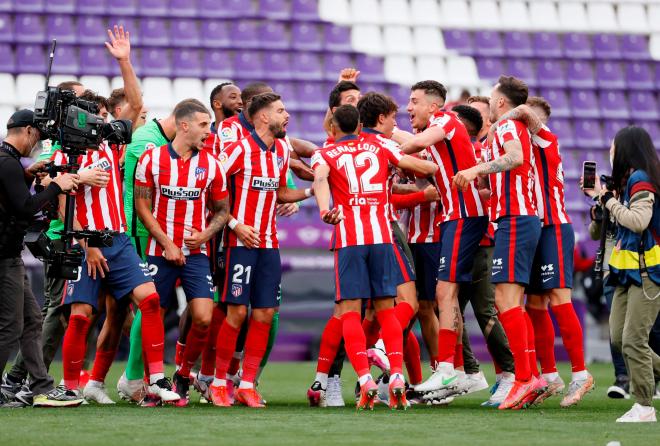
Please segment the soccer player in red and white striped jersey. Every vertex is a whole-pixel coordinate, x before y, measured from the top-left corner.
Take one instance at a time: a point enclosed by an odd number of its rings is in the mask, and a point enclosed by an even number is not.
[[[402,329],[395,315],[392,298],[396,295],[397,278],[390,272],[397,267],[389,218],[389,201],[388,180],[390,163],[425,175],[432,174],[436,168],[431,164],[403,154],[397,149],[377,142],[375,138],[363,139],[356,134],[359,124],[359,113],[355,107],[347,105],[337,108],[333,114],[332,129],[336,143],[319,151],[314,155],[312,163],[315,170],[315,190],[322,220],[336,226],[332,242],[336,261],[336,295],[341,316],[343,335],[348,356],[359,377],[361,395],[357,405],[358,409],[372,408],[377,388],[370,374],[366,353],[366,339],[360,323],[361,299],[372,299],[390,362],[390,408],[406,408],[405,387],[402,372]],[[335,207],[330,209],[331,196]]]
[[[467,130],[454,113],[441,111],[446,99],[446,88],[437,81],[428,80],[419,82],[412,86],[408,111],[411,117],[411,123],[418,133],[400,146],[405,153],[416,153],[426,149],[438,167],[435,177],[441,200],[442,214],[439,230],[441,238],[435,296],[439,308],[438,355],[434,373],[427,381],[415,387],[417,391],[426,392],[457,387],[459,376],[454,369],[454,359],[457,345],[462,333],[462,321],[458,298],[460,284],[471,282],[474,257],[488,224],[478,190],[476,181],[469,182],[465,191],[451,188],[452,177],[460,170],[473,167],[478,163]]]
[[[210,102],[214,120],[211,124],[210,129],[210,133],[204,144],[204,148],[218,158],[221,149],[221,143],[220,132],[223,121],[237,115],[241,110],[243,106],[240,88],[231,82],[224,82],[219,84],[211,91],[210,98]]]
[[[534,345],[529,342],[527,319],[523,310],[524,287],[529,284],[531,271],[529,261],[534,255],[541,231],[541,224],[538,217],[533,193],[534,175],[534,159],[528,128],[520,121],[501,119],[504,114],[527,100],[528,90],[526,83],[513,77],[501,76],[493,89],[490,100],[491,121],[496,123],[495,135],[489,150],[489,161],[457,173],[453,181],[455,186],[464,190],[480,175],[489,175],[491,187],[491,217],[498,225],[495,237],[495,246],[491,277],[496,286],[495,299],[514,359],[516,380],[504,401],[500,404],[499,409],[523,408],[545,390],[544,382],[532,374],[537,364],[530,361],[530,351],[534,351]]]

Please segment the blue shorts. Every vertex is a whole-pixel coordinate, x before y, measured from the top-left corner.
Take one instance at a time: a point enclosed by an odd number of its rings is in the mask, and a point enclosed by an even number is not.
[[[384,297],[393,297],[397,294],[396,290],[400,275],[400,267],[397,261],[394,246],[388,243],[381,244],[350,246],[335,250],[335,273],[336,301],[358,299],[364,299]]]
[[[524,285],[529,284],[534,256],[541,232],[541,222],[537,216],[511,216],[499,218],[495,239],[491,277],[491,283],[516,283]]]
[[[398,266],[399,276],[396,282],[400,285],[412,281],[416,280],[415,271],[411,259],[406,254],[405,244],[407,243],[402,232],[400,231],[393,231],[394,247],[395,254]]]
[[[278,249],[268,248],[249,249],[245,247],[227,247],[224,252],[225,260],[225,270],[224,289],[221,295],[221,301],[226,304],[249,305],[253,308],[277,308],[280,304],[280,296],[279,292],[282,272],[280,254]]]
[[[409,245],[413,255],[416,274],[416,284],[418,300],[435,301],[435,292],[437,283],[439,262],[441,247],[439,242],[434,243],[415,243]]]
[[[488,217],[473,217],[440,223],[441,243],[441,249],[438,267],[437,279],[441,281],[455,283],[472,282],[472,273],[475,254],[488,226]]]
[[[556,224],[542,227],[541,236],[535,254],[528,293],[537,293],[547,290],[565,288],[572,288],[573,280],[573,260],[575,240],[574,232],[571,224]]]
[[[101,278],[98,274],[95,280],[87,274],[86,260],[83,260],[83,264],[79,271],[78,279],[74,281],[67,280],[62,304],[83,303],[91,305],[97,311],[98,298],[102,287],[113,295],[115,299],[119,300],[129,294],[138,286],[153,281],[147,263],[142,261],[138,255],[129,238],[123,232],[113,238],[113,246],[100,248],[107,262],[110,271],[105,273],[105,278]]]
[[[172,298],[174,294],[177,279],[181,279],[181,285],[188,301],[194,298],[213,298],[213,284],[208,255],[203,254],[186,255],[186,262],[183,266],[178,266],[168,261],[163,257],[151,256],[147,256],[150,270],[158,293],[160,298],[160,307],[167,309],[172,305]]]

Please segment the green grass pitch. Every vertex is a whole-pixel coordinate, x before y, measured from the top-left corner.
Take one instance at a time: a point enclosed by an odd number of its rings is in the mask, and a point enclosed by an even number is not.
[[[623,445],[660,445],[660,426],[656,423],[623,425],[615,423],[615,419],[631,407],[632,400],[610,400],[604,393],[612,381],[613,373],[610,365],[595,365],[590,368],[596,380],[596,388],[578,407],[560,410],[558,398],[547,400],[541,407],[519,412],[483,408],[478,405],[488,397],[487,390],[456,399],[449,407],[414,406],[407,411],[392,412],[383,405],[377,405],[375,411],[356,413],[351,396],[356,378],[347,362],[344,371],[344,392],[348,407],[333,409],[308,408],[305,393],[314,375],[314,363],[272,363],[265,371],[260,388],[268,402],[268,408],[259,410],[236,407],[222,409],[196,403],[199,396],[193,391],[191,408],[162,407],[151,409],[137,407],[122,402],[112,407],[86,406],[70,409],[27,409],[0,410],[0,445],[24,446],[79,445],[143,446],[156,445],[312,445],[438,445],[604,445],[614,440]],[[107,381],[111,397],[117,399],[115,385],[123,364],[114,364]],[[563,364],[560,370],[565,380],[570,379],[570,369]],[[54,363],[53,371],[59,380],[62,365]],[[492,382],[492,368],[487,365],[488,379]]]

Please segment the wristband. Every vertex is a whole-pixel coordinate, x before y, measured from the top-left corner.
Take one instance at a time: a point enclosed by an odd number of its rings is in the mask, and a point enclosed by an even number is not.
[[[312,196],[312,192],[311,188],[306,188],[304,191],[304,196],[308,198]]]
[[[235,229],[239,222],[234,218],[233,218],[228,222],[227,226],[232,230],[234,230]]]

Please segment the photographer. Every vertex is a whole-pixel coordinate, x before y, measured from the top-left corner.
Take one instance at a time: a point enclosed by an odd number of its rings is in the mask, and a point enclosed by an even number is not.
[[[618,131],[611,148],[612,172],[612,190],[603,187],[598,194],[595,190],[584,190],[588,195],[594,197],[598,195],[600,203],[607,208],[616,223],[617,231],[615,242],[609,261],[610,274],[606,283],[615,287],[610,317],[610,333],[612,342],[623,354],[630,378],[632,393],[636,402],[631,409],[615,421],[620,422],[656,422],[656,414],[651,402],[655,389],[654,371],[660,371],[660,357],[649,347],[649,334],[660,310],[660,204],[657,197],[660,192],[660,163],[649,134],[640,127],[631,126]],[[595,188],[600,189],[598,181]]]
[[[78,175],[64,174],[52,180],[44,179],[45,190],[35,195],[31,195],[29,187],[43,163],[37,163],[24,171],[19,158],[28,155],[34,146],[41,138],[40,132],[34,127],[34,112],[27,110],[20,110],[12,115],[7,125],[8,133],[6,139],[0,145],[0,246],[0,288],[4,291],[0,301],[0,370],[4,370],[10,352],[20,343],[26,367],[32,377],[31,386],[35,406],[65,406],[78,405],[83,401],[62,389],[53,389],[53,379],[48,374],[43,361],[41,339],[41,315],[35,298],[32,293],[21,256],[24,235],[34,215],[63,192],[67,192],[77,187],[79,179]],[[3,392],[0,396],[0,405],[12,408],[16,404],[9,402]]]

